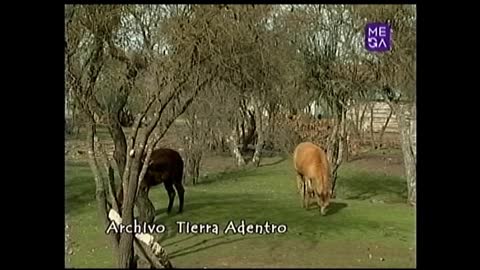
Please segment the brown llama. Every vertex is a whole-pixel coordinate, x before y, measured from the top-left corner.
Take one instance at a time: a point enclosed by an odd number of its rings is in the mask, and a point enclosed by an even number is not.
[[[169,213],[171,212],[176,194],[175,188],[179,196],[179,208],[178,213],[183,212],[184,200],[184,188],[182,183],[184,164],[183,160],[178,152],[174,150],[166,148],[160,148],[152,151],[148,167],[144,177],[141,183],[141,189],[148,196],[150,188],[163,183],[168,194],[169,200],[167,211]],[[117,193],[117,197],[119,201],[120,207],[123,199],[123,194],[120,189]],[[143,163],[144,157],[140,165],[139,171],[143,167]]]
[[[324,150],[318,146],[310,142],[305,142],[299,144],[295,149],[293,158],[294,162],[294,166],[297,176],[297,187],[301,194],[302,198],[302,207],[307,208],[309,207],[309,200],[312,195],[316,196],[318,205],[320,208],[321,215],[326,215],[326,209],[330,203],[331,191],[330,172],[330,168],[326,154]]]
[[[151,155],[148,169],[142,182],[142,187],[146,192],[147,195],[150,188],[163,183],[169,197],[167,212],[170,213],[175,199],[175,188],[178,193],[179,199],[179,208],[178,213],[183,212],[184,200],[184,188],[182,183],[183,175],[184,163],[179,153],[174,150],[165,148],[154,149]]]

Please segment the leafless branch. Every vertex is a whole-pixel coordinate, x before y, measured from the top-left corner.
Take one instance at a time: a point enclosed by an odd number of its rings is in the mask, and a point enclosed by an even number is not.
[[[134,18],[139,26],[141,30],[143,39],[146,47],[149,51],[153,49],[153,44],[152,46],[150,36],[151,35],[147,34],[145,27],[149,27],[145,25],[142,20],[138,13],[134,11],[129,12],[131,13]]]
[[[120,172],[118,167],[116,163],[111,159],[109,157],[103,145],[98,139],[98,137],[95,137],[96,142],[98,151],[99,151],[103,159],[103,162],[105,170],[108,174],[108,179],[107,186],[108,188],[107,193],[109,198],[112,203],[112,207],[117,211],[119,211],[119,204],[116,196],[115,189],[114,174],[115,170],[117,173],[117,177],[121,180],[119,173]]]
[[[132,63],[131,62],[129,58],[128,58],[123,50],[118,49],[111,39],[107,40],[108,45],[110,54],[113,58],[122,62],[128,65]]]
[[[179,95],[184,84],[188,83],[188,81],[187,77],[181,81],[177,87],[172,90],[170,94],[167,98],[166,101],[162,102],[160,100],[160,108],[159,112],[154,112],[154,117],[151,122],[146,128],[145,134],[144,135],[144,139],[142,143],[145,143],[146,141],[150,136],[152,132],[156,127],[165,109],[170,103],[173,99]]]
[[[143,256],[147,259],[153,268],[173,268],[171,263],[168,255],[165,249],[156,241],[152,235],[144,233],[137,233],[133,239],[134,248]],[[107,217],[118,225],[122,224],[122,218],[119,213],[114,210],[110,210]]]
[[[95,147],[94,140],[96,132],[96,127],[92,117],[89,124],[89,129],[87,133],[87,137],[89,162],[90,167],[94,176],[95,183],[96,187],[96,198],[100,216],[104,225],[106,229],[109,224],[108,213],[104,185],[104,181],[101,176],[99,168],[98,162],[95,155]],[[118,250],[118,239],[116,234],[112,233],[110,236],[114,250]]]
[[[147,151],[145,159],[143,160],[143,164],[141,170],[141,171],[138,177],[138,183],[136,193],[136,195],[137,197],[141,188],[142,181],[144,178],[148,168],[150,164],[150,158],[152,153],[155,146],[156,145],[150,146],[147,143],[147,148],[146,146]],[[159,137],[159,135],[158,134],[154,134],[154,137]]]

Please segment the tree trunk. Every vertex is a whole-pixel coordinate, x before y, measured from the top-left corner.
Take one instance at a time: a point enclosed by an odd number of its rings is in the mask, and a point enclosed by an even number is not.
[[[114,142],[114,154],[113,156],[118,167],[119,171],[120,177],[123,177],[126,161],[126,155],[127,149],[126,138],[122,128],[118,120],[114,118],[110,118],[110,120],[108,128]]]
[[[248,144],[246,140],[245,124],[245,120],[242,120],[240,127],[240,140],[242,143],[242,147],[241,151],[244,152],[246,152],[248,147]]]
[[[105,187],[105,182],[101,175],[98,163],[96,157],[95,143],[94,143],[96,135],[96,125],[93,121],[93,118],[91,120],[87,134],[87,139],[89,163],[91,169],[94,176],[95,183],[96,187],[96,198],[98,210],[98,213],[102,222],[106,229],[109,225],[108,213],[107,207]],[[112,244],[114,256],[118,256],[119,249],[117,234],[113,233],[109,235]]]
[[[228,140],[230,145],[231,150],[235,160],[235,165],[236,163],[237,167],[241,167],[245,165],[245,160],[240,151],[239,147],[239,140],[237,132],[237,126],[235,123],[235,127],[234,127],[230,136]]]
[[[155,208],[148,196],[148,193],[146,189],[142,188],[138,191],[138,195],[136,199],[136,204],[139,215],[138,221],[141,222],[145,222],[150,224],[154,222],[155,216]]]
[[[361,136],[360,138],[362,145],[365,141],[365,138],[363,126],[365,125],[363,125],[365,118],[365,114],[367,109],[366,105],[364,105],[362,110],[362,114],[361,114],[359,122],[360,122],[360,132]]]
[[[332,184],[331,189],[332,198],[335,198],[336,196],[335,190],[337,178],[337,173],[338,169],[343,161],[346,148],[345,149],[346,139],[346,111],[340,107],[340,110],[336,115],[333,131],[328,140],[327,151],[327,156],[329,160],[331,166],[331,170],[330,175],[332,180]]]
[[[165,249],[156,241],[155,241],[153,236],[147,233],[136,233],[135,236],[135,240],[134,242],[135,246],[135,250],[149,263],[151,268],[174,268]],[[123,223],[119,213],[112,209],[109,213],[109,218],[118,225]]]
[[[253,102],[254,106],[254,110],[255,120],[257,127],[257,141],[255,147],[255,151],[252,159],[252,163],[257,167],[259,166],[261,157],[261,153],[263,149],[264,145],[265,136],[264,132],[265,128],[265,122],[263,119],[263,113],[262,108],[263,107],[259,106],[258,101],[254,100]]]
[[[354,121],[353,128],[356,136],[359,138],[361,137],[361,131],[360,131],[362,127],[360,119],[361,104],[360,103],[356,103],[353,107]]]
[[[194,185],[198,183],[199,175],[200,166],[202,158],[202,152],[200,151],[196,151],[194,163],[193,172],[193,176],[192,180]]]
[[[69,225],[68,218],[69,217],[65,216],[65,268],[71,268],[69,256],[72,251],[70,241],[70,229]]]
[[[120,240],[119,250],[118,263],[118,268],[135,268],[134,265],[134,255],[133,238],[133,234],[125,233],[123,233]],[[132,224],[132,222],[128,223],[125,224],[127,225]]]
[[[182,180],[184,184],[196,184],[199,176],[199,171],[200,161],[202,157],[201,147],[203,143],[210,143],[206,141],[203,132],[210,129],[203,127],[202,122],[200,124],[196,119],[195,114],[190,115],[189,123],[187,126],[189,130],[189,136],[186,137],[184,141],[185,149],[185,172]]]
[[[409,204],[414,205],[416,204],[416,104],[398,104],[396,107],[396,113],[401,134],[402,146],[402,150],[403,154],[406,177],[407,179],[408,195],[407,199]]]
[[[190,183],[194,185],[198,183],[199,173],[199,169],[202,156],[202,155],[201,151],[192,149],[187,152],[187,155],[185,167],[185,172],[186,172],[184,175],[185,179],[183,183],[188,184]]]
[[[370,105],[370,132],[372,147],[372,149],[376,149],[375,135],[374,132],[374,103],[373,103],[371,104]]]
[[[254,140],[256,132],[256,125],[255,114],[253,114],[249,111],[248,110],[246,115],[247,115],[249,120],[249,124],[247,127],[247,132],[245,135],[243,142],[243,147],[242,151],[245,152],[247,151],[248,147],[248,145],[254,142]]]
[[[125,190],[123,203],[122,216],[125,225],[133,224],[134,214],[134,206],[136,195],[138,180],[140,169],[140,159],[143,154],[144,144],[143,146],[141,142],[140,145],[136,151],[134,151],[134,156],[130,157],[132,163],[128,171],[124,177],[128,177],[128,184],[126,185],[127,189]],[[119,245],[119,249],[120,253],[118,259],[118,268],[130,268],[135,267],[134,262],[134,257],[133,234],[126,233],[122,233]]]
[[[345,159],[347,162],[350,161],[351,157],[351,152],[350,154],[351,148],[350,149],[351,140],[351,136],[348,131],[348,129],[347,129],[345,141],[344,148],[345,149],[344,154]]]
[[[380,147],[383,143],[383,138],[385,131],[388,126],[390,120],[393,114],[393,111],[390,107],[390,112],[387,118],[385,123],[382,127],[379,137],[379,141]]]

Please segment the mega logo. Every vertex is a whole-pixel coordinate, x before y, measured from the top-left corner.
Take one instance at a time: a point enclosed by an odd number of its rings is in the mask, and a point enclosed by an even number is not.
[[[391,50],[391,28],[388,24],[384,23],[368,23],[365,28],[365,45],[367,50],[375,52],[383,52]]]

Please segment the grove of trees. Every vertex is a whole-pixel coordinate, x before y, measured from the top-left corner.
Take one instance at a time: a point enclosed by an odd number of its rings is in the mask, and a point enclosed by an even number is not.
[[[125,224],[133,223],[135,204],[143,220],[153,222],[152,204],[138,191],[152,151],[178,117],[183,116],[188,132],[177,135],[185,144],[186,173],[185,181],[194,184],[198,179],[202,156],[206,149],[231,152],[237,166],[259,166],[264,148],[278,147],[282,126],[278,120],[301,112],[313,100],[323,105],[332,124],[325,146],[333,169],[332,174],[336,182],[337,170],[345,159],[348,126],[346,118],[347,109],[375,93],[396,97],[388,99],[399,121],[408,190],[408,203],[416,204],[415,82],[416,36],[416,8],[411,5],[109,5],[66,5],[65,10],[65,34],[66,91],[74,116],[73,120],[82,119],[88,134],[85,140],[88,146],[89,164],[95,178],[97,202],[100,216],[105,225],[109,223],[108,212],[112,207],[119,212]],[[388,22],[392,28],[392,51],[372,54],[364,49],[364,27],[367,22]],[[119,268],[136,267],[135,256],[139,249],[132,234],[109,235]],[[96,135],[99,124],[107,126],[114,148],[113,156],[109,156]],[[293,145],[298,139],[287,138]],[[244,155],[249,147],[252,155]]]

